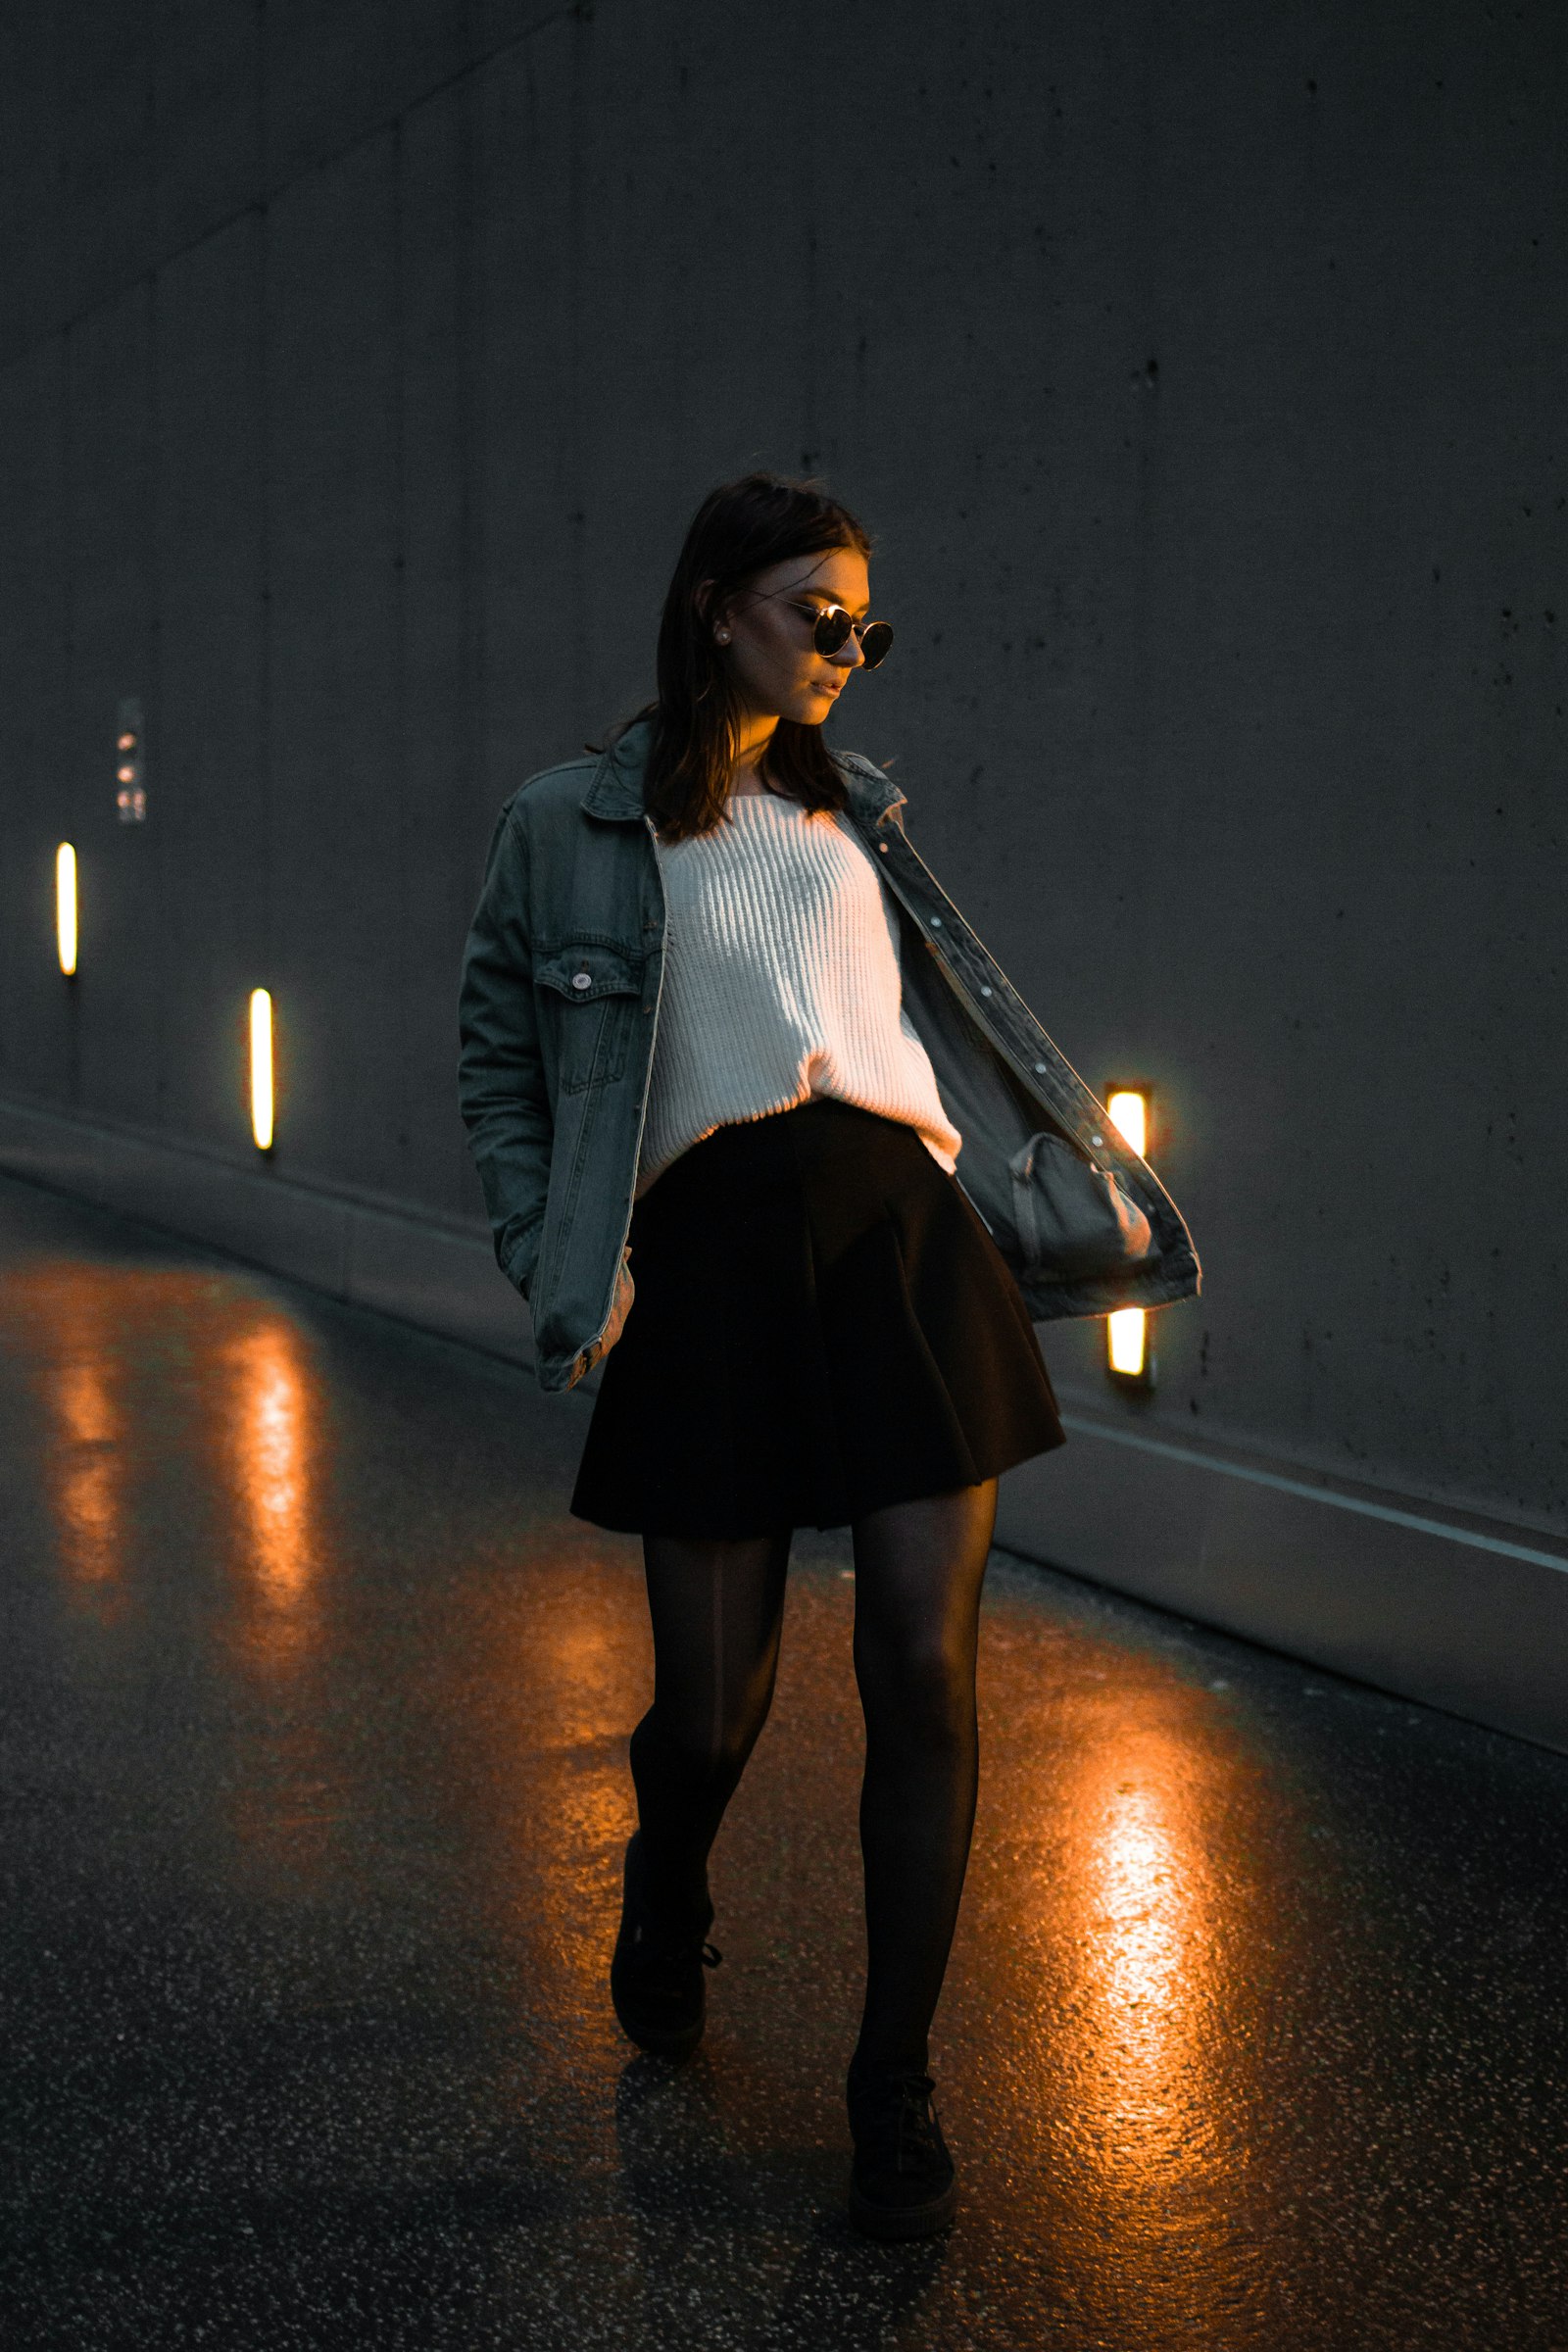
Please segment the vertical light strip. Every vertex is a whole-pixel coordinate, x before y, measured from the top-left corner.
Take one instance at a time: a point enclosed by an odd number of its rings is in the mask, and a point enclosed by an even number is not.
[[[74,976],[76,970],[77,955],[77,891],[76,858],[74,845],[64,841],[58,846],[56,860],[57,944],[60,970],[64,976]]]
[[[1147,1157],[1148,1134],[1148,1099],[1144,1093],[1129,1089],[1117,1089],[1110,1093],[1106,1105],[1108,1115],[1132,1150],[1141,1157]]]
[[[269,1151],[272,1146],[274,1105],[273,1071],[272,1008],[270,994],[265,989],[253,989],[250,1000],[250,1085],[253,1137],[258,1150]]]
[[[1140,1308],[1126,1308],[1113,1312],[1107,1319],[1107,1367],[1113,1376],[1144,1383],[1149,1375],[1147,1311]],[[1139,1158],[1147,1158],[1149,1135],[1149,1104],[1147,1093],[1139,1089],[1115,1088],[1107,1094],[1106,1108],[1108,1117]]]
[[[1134,1307],[1114,1311],[1107,1318],[1107,1361],[1111,1372],[1124,1378],[1141,1379],[1145,1372],[1147,1330],[1146,1310]]]

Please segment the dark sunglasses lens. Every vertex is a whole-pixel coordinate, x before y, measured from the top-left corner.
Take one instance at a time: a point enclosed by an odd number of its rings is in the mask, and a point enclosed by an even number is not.
[[[820,655],[829,656],[841,649],[849,637],[853,623],[850,614],[841,608],[827,608],[820,612],[814,627],[814,647]]]
[[[876,667],[884,660],[890,649],[894,632],[890,624],[877,622],[868,625],[859,639],[864,667],[868,669]]]

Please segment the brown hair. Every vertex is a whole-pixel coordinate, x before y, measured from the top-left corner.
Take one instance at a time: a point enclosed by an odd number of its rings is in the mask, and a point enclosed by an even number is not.
[[[711,490],[691,522],[665,598],[657,644],[658,701],[639,715],[653,719],[653,735],[645,782],[645,804],[662,838],[675,842],[710,831],[723,819],[734,760],[738,704],[727,666],[716,649],[707,615],[767,567],[794,558],[849,546],[869,559],[870,536],[855,516],[816,483],[759,471]],[[820,727],[780,719],[760,764],[761,781],[809,809],[841,808],[847,804],[844,778],[827,751]],[[712,582],[708,599],[699,596],[704,582]]]

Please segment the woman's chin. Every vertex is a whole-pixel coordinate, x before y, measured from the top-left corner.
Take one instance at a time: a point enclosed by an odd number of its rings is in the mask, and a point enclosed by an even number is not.
[[[791,723],[807,726],[820,726],[830,714],[838,699],[836,695],[813,693],[802,697],[798,706],[782,713]]]

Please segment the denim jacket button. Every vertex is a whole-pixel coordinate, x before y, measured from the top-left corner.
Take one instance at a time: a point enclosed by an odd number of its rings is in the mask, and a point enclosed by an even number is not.
[[[591,987],[592,983],[590,974],[585,971],[580,971],[572,976],[570,984],[574,990],[583,991]]]
[[[934,916],[930,918],[930,924],[932,928],[938,928],[942,927],[942,918],[939,916]]]
[[[982,985],[980,993],[984,998],[990,998],[993,994],[992,988],[988,985]]]
[[[1046,1074],[1049,1065],[1042,1061],[1037,1061],[1034,1065],[1035,1072],[1038,1074]]]
[[[887,854],[889,845],[885,842],[878,843],[878,848],[881,854]]]

